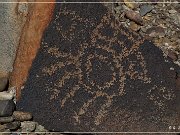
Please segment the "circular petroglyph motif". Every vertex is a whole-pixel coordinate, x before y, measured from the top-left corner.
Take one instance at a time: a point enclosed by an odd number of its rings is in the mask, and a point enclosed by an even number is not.
[[[121,96],[125,95],[125,88],[124,90],[127,75],[132,79],[137,79],[141,80],[146,83],[150,83],[150,78],[147,77],[146,63],[144,62],[142,54],[138,51],[139,43],[140,45],[144,40],[139,40],[135,42],[131,41],[134,39],[132,34],[128,34],[124,28],[120,30],[118,25],[116,21],[110,22],[111,15],[108,14],[103,16],[100,23],[92,30],[92,34],[89,35],[90,39],[82,40],[78,43],[74,42],[77,37],[85,32],[88,27],[87,24],[88,19],[86,19],[84,23],[80,16],[75,16],[75,13],[66,11],[64,11],[59,14],[61,16],[54,20],[56,25],[55,29],[61,38],[61,43],[65,43],[67,44],[57,45],[53,48],[48,48],[47,52],[53,56],[59,59],[59,61],[43,69],[43,72],[47,75],[53,76],[57,71],[61,71],[62,73],[58,80],[54,84],[53,89],[49,88],[53,93],[50,98],[52,100],[60,100],[60,107],[63,108],[67,102],[71,101],[78,91],[84,91],[87,93],[92,95],[91,98],[84,102],[77,112],[75,112],[75,117],[77,122],[79,121],[79,117],[83,116],[87,111],[90,106],[100,97],[104,97],[105,101],[97,113],[95,120],[96,125],[100,124],[103,117],[108,114],[108,109],[112,104],[114,97]],[[67,34],[66,30],[62,27],[66,24],[60,24],[64,22],[58,20],[62,17],[65,16],[69,23],[67,24],[69,29]],[[142,69],[137,73],[136,66],[136,62],[131,60],[131,57],[136,57],[137,61],[141,61],[138,66]],[[79,22],[82,29],[77,32],[76,31],[77,28],[75,23]],[[72,18],[76,20],[76,21],[73,20],[69,21]],[[65,94],[61,94],[66,90]],[[59,95],[63,95],[59,99]],[[122,64],[126,65],[125,68]],[[44,44],[46,44],[44,40]]]

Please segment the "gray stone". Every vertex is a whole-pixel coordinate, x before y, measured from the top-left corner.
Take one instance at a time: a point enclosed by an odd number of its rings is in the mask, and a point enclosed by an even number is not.
[[[7,85],[8,81],[7,77],[1,77],[0,80],[0,92],[4,90],[5,90],[5,89]]]
[[[25,122],[21,122],[21,128],[22,132],[33,132],[35,130],[36,126],[36,122],[30,121],[23,121]]]
[[[10,133],[10,131],[11,130],[7,129],[6,125],[1,125],[0,123],[0,135],[10,135],[9,131]],[[5,133],[2,133],[3,132]]]
[[[176,13],[175,15],[174,13],[174,17],[175,23],[176,21],[179,26],[180,24],[180,13]]]
[[[0,123],[0,132],[4,132],[6,130],[6,126],[5,125],[1,125]]]
[[[114,9],[116,13],[120,13],[122,10],[122,6],[118,6]]]
[[[173,10],[169,10],[169,13],[172,14],[174,14],[178,11],[171,9]]]
[[[0,100],[9,100],[13,99],[13,95],[14,97],[13,93],[8,93],[10,92],[2,91],[4,92],[0,92]]]
[[[0,123],[8,123],[13,121],[15,119],[11,116],[9,117],[0,117]]]
[[[124,0],[124,4],[129,8],[131,9],[135,9],[140,5],[138,3],[133,0]],[[121,4],[121,3],[120,2],[120,4]]]
[[[14,119],[20,121],[27,121],[32,119],[32,114],[28,112],[14,111],[13,114]]]
[[[150,36],[151,37],[164,37],[165,35],[165,29],[163,27],[157,26],[158,27],[155,26],[153,27],[152,27],[148,29],[147,28],[146,34]]]
[[[17,121],[16,121],[9,123],[3,125],[5,125],[7,129],[13,130],[17,130],[21,125],[21,122]]]
[[[0,100],[0,117],[12,116],[10,115],[12,115],[15,108],[15,105],[13,101],[11,100]]]
[[[13,63],[14,61],[17,48],[18,45],[20,40],[22,29],[25,23],[28,9],[29,8],[25,5],[29,5],[26,3],[10,3],[12,4],[6,3],[0,3],[0,26],[3,26],[1,27],[0,28],[0,67],[0,72],[3,71],[11,72],[13,68]],[[13,2],[18,2],[18,0],[13,0]]]
[[[35,132],[47,132],[49,130],[47,130],[43,127],[45,126],[39,125],[37,123]]]
[[[143,5],[141,6],[140,7],[140,15],[143,16],[150,12],[153,8],[151,5]]]

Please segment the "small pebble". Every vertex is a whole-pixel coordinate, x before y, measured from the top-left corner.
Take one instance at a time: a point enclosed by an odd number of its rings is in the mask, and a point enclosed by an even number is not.
[[[141,31],[145,33],[147,31],[147,27],[143,27],[145,26],[141,27]]]
[[[126,11],[125,14],[127,18],[135,22],[140,25],[143,25],[143,20],[141,16],[136,12],[135,11],[129,10],[130,11]]]
[[[13,101],[14,100],[0,100],[0,117],[4,117],[11,116],[12,115],[14,110],[15,110],[15,105]]]
[[[8,78],[6,77],[0,77],[0,92],[4,91],[7,86],[8,82]]]
[[[26,16],[27,16],[28,12],[28,3],[19,3],[17,8],[18,14],[20,14]]]
[[[48,130],[47,130],[42,126],[37,124],[36,127],[35,132],[48,132]]]
[[[157,14],[157,11],[154,9],[152,9],[151,13],[153,14]]]
[[[0,132],[5,132],[6,128],[6,126],[5,125],[1,125],[0,123]]]
[[[155,27],[157,26],[154,26],[152,27],[148,29],[147,28],[146,34],[150,36],[151,37],[159,37],[160,38],[165,36],[165,32],[164,28],[163,28],[159,26]]]
[[[133,0],[124,0],[125,5],[129,8],[134,9],[138,7],[138,3],[137,3]]]
[[[169,10],[170,15],[171,14],[174,14],[178,11],[174,10]]]
[[[174,61],[175,61],[179,58],[178,57],[176,53],[170,50],[168,50],[168,56]]]
[[[122,7],[121,6],[117,6],[114,10],[115,10],[115,12],[119,14],[122,9]]]
[[[21,122],[17,121],[15,121],[13,122],[4,124],[6,127],[6,129],[15,130],[16,130],[21,126]]]
[[[15,119],[11,116],[7,117],[0,117],[0,123],[8,123],[13,121]]]
[[[27,121],[32,119],[32,114],[28,112],[14,111],[13,114],[14,119],[20,121]]]
[[[22,132],[33,132],[35,130],[36,126],[36,122],[30,121],[23,121],[25,122],[21,122],[21,128]]]
[[[130,28],[134,31],[138,31],[140,28],[141,27],[134,22],[130,22]]]
[[[174,19],[174,23],[180,25],[180,13],[176,13],[172,15]]]
[[[1,92],[0,93],[0,100],[9,100],[13,99],[14,96],[13,93],[9,93],[5,91]]]
[[[153,8],[151,5],[143,5],[141,6],[140,7],[140,15],[143,16],[150,12]]]

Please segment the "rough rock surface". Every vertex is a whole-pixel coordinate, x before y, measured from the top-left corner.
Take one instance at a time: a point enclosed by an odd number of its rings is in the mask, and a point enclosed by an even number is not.
[[[23,28],[21,37],[19,43],[18,50],[14,64],[14,67],[12,75],[11,74],[10,84],[13,88],[14,86],[16,87],[17,95],[17,100],[19,97],[21,88],[26,80],[26,78],[28,74],[29,69],[31,66],[33,60],[40,46],[40,43],[43,32],[47,26],[51,18],[54,7],[54,3],[33,3],[31,6],[31,8],[28,13],[27,20]],[[44,2],[44,0],[35,0],[35,2]],[[54,2],[54,0],[50,0],[47,2]]]
[[[27,121],[32,119],[32,114],[31,114],[27,112],[14,111],[13,114],[14,119],[18,121]]]
[[[19,3],[21,4],[13,3],[0,3],[0,44],[0,73],[3,72],[11,72],[13,68],[13,64],[15,57],[16,52],[23,26],[24,26],[26,20],[26,16],[28,11],[28,4],[26,3]],[[23,1],[26,2],[26,0],[12,0],[15,2],[19,1]],[[3,2],[7,1],[8,0],[4,0]]]
[[[88,131],[86,132],[95,131],[113,132],[122,131],[169,131],[169,126],[174,125],[179,125],[179,103],[179,89],[176,85],[175,81],[176,77],[176,72],[179,72],[179,67],[174,64],[170,58],[164,57],[162,51],[156,47],[149,41],[145,40],[137,34],[123,27],[107,10],[102,4],[56,4],[53,19],[45,31],[41,42],[41,46],[32,65],[27,81],[23,90],[21,98],[16,107],[20,110],[31,112],[35,120],[46,128],[51,131]]]
[[[12,116],[10,115],[12,115],[15,108],[15,105],[13,101],[11,100],[1,100],[0,103],[0,117]]]

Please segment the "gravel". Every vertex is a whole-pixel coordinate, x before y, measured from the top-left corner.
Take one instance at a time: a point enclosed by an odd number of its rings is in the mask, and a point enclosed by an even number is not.
[[[105,4],[115,16],[119,21],[121,21],[124,26],[133,30],[134,31],[138,32],[139,34],[155,43],[156,47],[157,46],[165,52],[171,51],[176,54],[178,59],[174,59],[174,62],[179,65],[180,61],[180,2],[179,2],[175,0],[171,1],[177,3],[156,3],[160,1],[155,0],[151,0],[151,1],[147,0],[141,1],[143,0],[125,0],[121,3],[107,4]],[[169,2],[168,0],[164,0],[164,2]],[[140,16],[142,16],[142,20],[141,21]],[[137,3],[139,2],[145,2],[143,3]],[[137,25],[133,24],[136,23]],[[128,3],[131,2],[133,3]],[[147,2],[149,3],[144,3]]]

